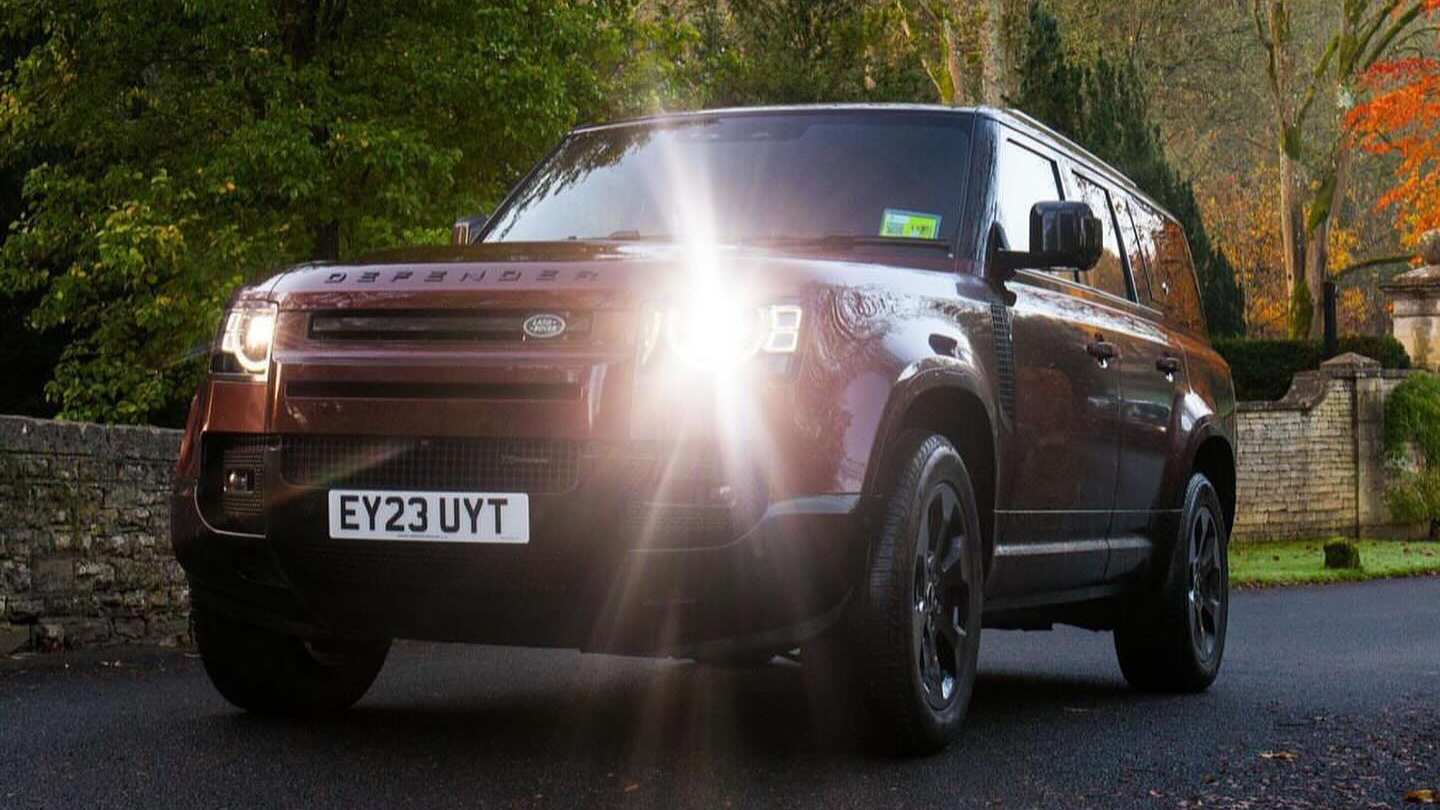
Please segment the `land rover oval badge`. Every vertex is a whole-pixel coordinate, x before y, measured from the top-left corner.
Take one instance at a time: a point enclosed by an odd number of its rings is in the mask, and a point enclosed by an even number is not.
[[[563,334],[568,326],[565,319],[559,315],[547,313],[530,315],[522,322],[522,330],[527,338],[545,339],[557,337]]]

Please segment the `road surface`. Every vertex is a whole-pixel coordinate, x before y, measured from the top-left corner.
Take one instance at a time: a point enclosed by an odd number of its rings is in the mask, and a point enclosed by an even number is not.
[[[0,808],[479,807],[1037,807],[1397,807],[1412,789],[1440,789],[1440,577],[1352,585],[1239,592],[1233,600],[1229,646],[1220,679],[1207,694],[1183,697],[1141,695],[1127,690],[1114,661],[1109,635],[1069,629],[1046,633],[985,632],[980,683],[962,741],[941,755],[913,761],[883,759],[839,748],[813,731],[797,665],[782,660],[755,671],[726,671],[691,664],[549,651],[399,643],[371,693],[349,714],[321,721],[269,721],[236,713],[211,690],[195,657],[174,652],[113,651],[0,662]]]

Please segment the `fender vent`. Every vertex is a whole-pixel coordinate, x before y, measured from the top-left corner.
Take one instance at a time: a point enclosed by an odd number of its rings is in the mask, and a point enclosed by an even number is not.
[[[1005,414],[1013,420],[1015,408],[1015,372],[1011,324],[1009,307],[999,302],[991,302],[992,333],[995,364],[1000,401]]]

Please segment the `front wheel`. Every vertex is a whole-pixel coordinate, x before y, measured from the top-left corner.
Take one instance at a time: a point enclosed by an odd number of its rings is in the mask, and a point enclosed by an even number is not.
[[[1144,691],[1169,692],[1201,692],[1217,678],[1225,644],[1228,621],[1228,573],[1226,524],[1218,495],[1210,481],[1198,472],[1189,480],[1179,528],[1168,563],[1167,573],[1158,591],[1145,601],[1115,630],[1115,647],[1122,672],[1131,686]]]
[[[956,736],[968,708],[976,676],[981,623],[983,568],[983,542],[972,482],[963,460],[944,436],[910,431],[898,441],[880,533],[873,548],[865,580],[859,584],[844,617],[835,628],[801,652],[808,678],[825,700],[837,699],[856,713],[867,742],[900,754],[923,754],[941,750]]]
[[[332,712],[349,708],[365,694],[383,666],[390,644],[389,640],[377,641],[303,639],[239,621],[194,604],[192,611],[196,640],[207,675],[223,697],[235,706],[253,713],[271,715],[293,715]]]

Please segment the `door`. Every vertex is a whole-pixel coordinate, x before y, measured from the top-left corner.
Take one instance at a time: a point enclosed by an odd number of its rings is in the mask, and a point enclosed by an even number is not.
[[[1104,312],[1075,281],[1073,272],[1020,271],[1008,286],[1016,299],[1009,311],[1015,366],[1012,462],[1006,511],[998,513],[996,556],[987,596],[1013,600],[1098,584],[1104,580],[1108,552],[1107,541],[1118,466],[1119,377],[1114,362],[1114,347],[1096,326],[1105,320]],[[1000,146],[997,182],[997,220],[1010,243],[1022,248],[1027,240],[1030,207],[1036,202],[1063,199],[1057,163],[1044,152],[1007,138]]]
[[[1142,574],[1153,549],[1154,532],[1166,530],[1161,519],[1167,463],[1176,454],[1174,417],[1178,393],[1185,389],[1185,367],[1179,343],[1166,327],[1151,290],[1156,277],[1153,266],[1153,239],[1141,239],[1134,218],[1136,202],[1118,190],[1108,199],[1112,204],[1105,215],[1107,229],[1113,222],[1127,262],[1145,306],[1135,308],[1115,334],[1119,356],[1121,403],[1121,442],[1114,517],[1110,534],[1111,555],[1107,568],[1107,580],[1121,580]]]

